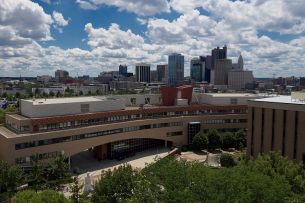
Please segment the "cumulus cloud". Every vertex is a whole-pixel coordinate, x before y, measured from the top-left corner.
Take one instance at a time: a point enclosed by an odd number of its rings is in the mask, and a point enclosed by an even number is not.
[[[146,16],[152,15],[156,13],[169,12],[170,12],[170,8],[167,0],[153,0],[155,1],[147,0],[96,0],[84,1],[78,0],[75,2],[80,3],[80,7],[84,9],[94,9],[94,10],[98,8],[97,5],[102,5],[115,6],[119,8],[119,12],[125,10],[129,12],[133,12],[137,14],[137,15]]]
[[[57,27],[57,25],[53,25],[53,28],[58,30],[60,32],[58,33],[63,33],[63,32],[62,28]]]
[[[40,0],[46,3],[51,4],[50,0]]]
[[[136,18],[136,19],[141,25],[145,25],[147,22],[147,20],[139,18]]]
[[[56,11],[53,11],[53,17],[56,23],[60,26],[67,26],[68,24],[68,20],[69,22],[70,18],[67,20],[65,20],[62,14]]]

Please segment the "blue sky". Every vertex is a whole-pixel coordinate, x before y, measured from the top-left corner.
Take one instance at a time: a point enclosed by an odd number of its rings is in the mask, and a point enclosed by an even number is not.
[[[246,69],[253,70],[254,77],[272,77],[272,73],[276,72],[278,76],[305,76],[304,66],[305,62],[305,12],[301,9],[305,7],[305,1],[297,0],[290,2],[283,0],[254,0],[240,1],[218,0],[93,0],[0,0],[0,45],[0,76],[22,76],[52,75],[58,69],[63,69],[69,71],[71,76],[88,74],[92,77],[97,77],[99,73],[103,71],[118,70],[119,64],[127,64],[129,71],[133,72],[135,64],[141,62],[150,63],[153,70],[157,64],[166,64],[168,55],[174,52],[181,53],[185,56],[185,76],[189,75],[190,60],[194,57],[210,54],[211,48],[228,46],[228,58],[232,59],[233,63],[237,61],[239,54],[243,56]]]

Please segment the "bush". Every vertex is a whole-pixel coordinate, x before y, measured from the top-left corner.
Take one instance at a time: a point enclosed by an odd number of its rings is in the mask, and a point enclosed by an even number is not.
[[[179,149],[175,152],[179,155],[181,155],[181,150]]]
[[[187,152],[187,147],[182,147],[182,152]]]
[[[220,158],[220,163],[222,167],[232,167],[236,165],[236,163],[233,157],[232,156],[232,155],[225,153],[223,153]]]
[[[0,196],[0,202],[2,202],[6,201],[9,197],[7,192],[3,192],[5,193],[1,193]]]

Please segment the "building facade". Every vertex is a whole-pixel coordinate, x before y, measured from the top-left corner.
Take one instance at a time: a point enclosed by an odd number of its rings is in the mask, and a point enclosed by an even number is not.
[[[218,48],[220,47],[214,48],[215,49],[211,50],[212,64],[212,69],[215,69],[216,65],[216,60],[221,59],[227,59],[227,49],[226,44],[223,48],[223,49]]]
[[[127,65],[125,64],[120,64],[119,67],[119,75],[125,75],[123,74],[127,73]]]
[[[303,102],[293,100],[291,96],[282,96],[278,97],[250,100],[248,101],[248,123],[247,146],[247,158],[250,159],[250,156],[257,158],[258,154],[263,153],[267,154],[271,151],[277,152],[280,150],[283,156],[287,157],[295,163],[299,163],[301,161],[305,162],[305,150],[304,146],[305,138],[304,134],[305,126],[303,123],[305,120],[305,106]],[[302,99],[305,98],[304,93],[299,93],[303,95]]]
[[[157,70],[151,70],[150,75],[151,73],[151,82],[156,81],[158,81],[158,74]]]
[[[48,83],[48,82],[52,81],[52,76],[46,75],[42,75],[44,76],[37,76],[37,82]]]
[[[228,85],[228,73],[231,71],[232,67],[232,60],[228,59],[217,59],[216,58],[214,67],[215,66],[213,70],[211,70],[211,83],[215,85]]]
[[[205,81],[205,63],[200,61],[199,58],[196,57],[192,59],[190,63],[190,74],[191,80],[195,80],[201,82],[201,81]]]
[[[242,55],[240,55],[238,60],[238,64],[239,70],[243,70],[244,65]]]
[[[247,83],[252,84],[253,82],[253,72],[251,71],[237,70],[233,70],[235,71],[229,71],[228,74],[228,84],[230,88],[245,88]]]
[[[167,80],[168,76],[167,78],[168,70],[168,65],[157,65],[158,78],[158,82],[159,81],[167,83]]]
[[[180,54],[174,53],[171,55],[169,55],[168,60],[168,75],[167,73],[168,80],[167,78],[168,85],[173,86],[175,86],[178,81],[183,81],[184,77],[184,56]]]
[[[135,69],[136,67],[136,82],[146,82],[150,83],[150,76],[151,78],[150,71],[151,73],[150,68],[150,64],[141,63],[137,63]]]

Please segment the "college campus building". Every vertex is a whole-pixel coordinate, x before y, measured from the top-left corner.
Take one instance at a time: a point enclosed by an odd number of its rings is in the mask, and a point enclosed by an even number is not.
[[[256,96],[246,95],[242,99],[240,93],[234,100],[234,104],[220,105],[208,105],[204,100],[212,96],[205,97],[200,94],[187,94],[192,91],[192,87],[187,86],[178,88],[168,87],[162,88],[162,94],[146,94],[103,96],[36,99],[21,100],[20,107],[20,112],[6,113],[6,123],[0,126],[0,159],[6,159],[12,164],[18,163],[24,166],[29,165],[30,156],[37,151],[40,155],[40,159],[45,162],[51,160],[52,154],[61,151],[68,157],[87,149],[92,149],[95,156],[101,159],[113,158],[117,152],[139,151],[160,145],[168,147],[184,145],[192,142],[193,138],[200,130],[206,132],[210,129],[217,129],[222,133],[228,131],[236,132],[238,129],[247,129],[247,100],[257,98]],[[187,101],[187,106],[178,106],[179,102],[175,101],[176,106],[164,106],[164,104],[171,104],[173,100]],[[164,92],[176,92],[169,95]],[[224,98],[220,98],[224,104]],[[236,96],[231,93],[232,98]]]
[[[259,153],[263,153],[268,154],[270,150],[277,152],[281,150],[283,156],[288,156],[289,159],[294,161],[294,163],[298,163],[301,161],[305,162],[305,149],[303,144],[305,143],[305,135],[304,137],[305,125],[302,123],[305,122],[305,92],[292,92],[292,96],[282,96],[250,100],[248,102],[248,127],[247,136],[247,156],[248,160],[252,155],[256,159]]]

